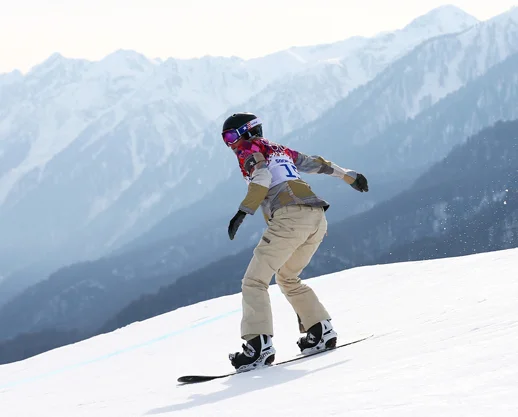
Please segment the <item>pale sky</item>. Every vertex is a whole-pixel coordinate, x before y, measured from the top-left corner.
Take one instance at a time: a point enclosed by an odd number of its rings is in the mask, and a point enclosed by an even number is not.
[[[56,51],[68,58],[80,58],[98,60],[118,49],[132,49],[150,58],[189,58],[207,55],[229,56],[234,55],[247,59],[295,46],[335,42],[355,35],[372,36],[380,32],[402,28],[416,17],[444,4],[453,4],[482,21],[511,9],[514,3],[506,0],[467,0],[448,2],[428,0],[250,0],[12,0],[0,0],[0,73],[19,69],[24,73],[47,58]]]

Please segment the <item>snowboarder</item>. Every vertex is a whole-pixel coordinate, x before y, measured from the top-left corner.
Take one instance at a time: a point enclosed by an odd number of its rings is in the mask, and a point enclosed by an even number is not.
[[[248,192],[228,226],[228,234],[232,241],[247,214],[252,215],[260,206],[268,226],[255,249],[254,253],[242,280],[242,305],[241,338],[247,342],[242,345],[243,351],[229,354],[229,358],[238,373],[273,363],[275,356],[275,349],[272,344],[273,322],[268,289],[272,276],[276,274],[276,282],[298,316],[300,333],[307,333],[297,341],[302,354],[309,354],[319,350],[332,348],[336,346],[337,334],[330,323],[331,317],[314,292],[308,285],[302,283],[299,275],[309,262],[326,234],[327,224],[325,212],[330,205],[314,194],[308,184],[301,179],[299,172],[314,174],[327,174],[341,179],[358,191],[365,192],[369,191],[367,179],[361,174],[349,169],[345,169],[319,156],[309,156],[263,138],[262,121],[252,113],[236,113],[225,119],[222,130],[222,138],[237,156],[242,174],[248,184]]]

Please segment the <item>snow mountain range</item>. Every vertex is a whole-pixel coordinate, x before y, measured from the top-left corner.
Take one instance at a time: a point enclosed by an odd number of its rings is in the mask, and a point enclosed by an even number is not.
[[[67,59],[57,53],[25,75],[16,72],[0,75],[0,229],[0,275],[5,277],[32,264],[41,275],[31,280],[42,279],[56,267],[73,261],[91,259],[104,255],[137,237],[167,215],[196,202],[233,172],[235,163],[219,139],[220,122],[233,110],[252,109],[264,119],[269,136],[279,137],[315,119],[356,88],[375,77],[380,71],[427,39],[464,30],[477,23],[476,19],[453,7],[447,5],[418,18],[403,29],[371,38],[352,38],[335,44],[296,48],[248,61],[237,58],[206,57],[194,60],[151,60],[134,51],[118,51],[97,62]]]
[[[370,158],[365,154],[377,148],[369,143],[386,132],[388,128],[398,123],[413,119],[445,97],[487,73],[490,69],[518,51],[518,8],[513,8],[508,12],[486,21],[476,24],[461,32],[433,38],[420,44],[409,53],[396,61],[374,79],[356,89],[344,99],[340,101],[329,111],[308,125],[289,134],[284,138],[287,142],[312,152],[350,154],[361,160],[362,168],[371,172],[378,171],[378,158]],[[338,140],[314,141],[324,130],[331,136],[340,135]],[[425,162],[429,164],[438,160],[431,157]],[[420,139],[407,137],[406,143]],[[468,135],[475,133],[476,129],[464,132]],[[380,171],[384,172],[387,167],[385,164]]]
[[[252,110],[264,119],[266,136],[286,143],[304,152],[321,154],[344,166],[364,171],[373,185],[371,193],[363,197],[349,193],[327,178],[308,178],[315,188],[333,203],[328,217],[334,222],[367,209],[409,187],[416,178],[472,134],[500,119],[516,119],[516,66],[518,8],[483,23],[448,5],[415,20],[402,30],[368,39],[354,38],[334,44],[292,49],[248,62],[235,58],[206,58],[188,61],[153,61],[131,51],[120,51],[97,63],[54,56],[27,75],[16,73],[0,75],[0,98],[8,91],[12,100],[9,105],[0,102],[0,189],[3,193],[0,209],[0,226],[5,233],[0,239],[0,275],[7,276],[0,284],[0,305],[19,293],[5,312],[24,321],[17,331],[31,331],[67,321],[66,326],[99,324],[132,300],[213,261],[255,244],[263,224],[257,216],[244,224],[234,245],[225,237],[227,223],[245,192],[245,184],[240,178],[233,155],[222,144],[218,134],[223,119],[234,110]],[[103,300],[94,320],[83,312]],[[21,293],[23,289],[53,272],[51,279]],[[56,270],[60,265],[90,259],[86,262]],[[13,333],[1,327],[0,334]]]

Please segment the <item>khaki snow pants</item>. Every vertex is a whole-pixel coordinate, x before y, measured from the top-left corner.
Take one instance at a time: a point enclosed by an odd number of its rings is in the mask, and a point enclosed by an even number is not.
[[[301,325],[299,330],[304,331],[318,322],[331,318],[311,288],[301,282],[299,275],[308,264],[322,241],[327,230],[327,222],[322,208],[297,205],[291,205],[276,210],[273,217],[268,223],[268,227],[256,248],[242,281],[242,299],[243,315],[241,325],[241,338],[248,340],[262,333],[273,336],[273,323],[271,307],[268,289],[273,275],[276,274],[276,282],[298,316]]]

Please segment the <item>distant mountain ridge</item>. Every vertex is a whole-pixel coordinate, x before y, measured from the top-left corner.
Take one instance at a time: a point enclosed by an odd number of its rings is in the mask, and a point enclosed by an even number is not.
[[[258,59],[247,61],[237,58],[207,57],[190,60],[151,60],[134,51],[119,50],[96,62],[68,59],[56,53],[25,75],[16,72],[0,75],[0,227],[0,275],[6,276],[15,292],[45,277],[60,266],[105,256],[146,232],[162,219],[199,201],[232,173],[236,164],[218,138],[221,120],[233,110],[252,110],[264,117],[266,134],[276,138],[315,119],[358,86],[374,77],[387,66],[423,41],[435,36],[464,30],[478,21],[457,8],[441,8],[431,14],[425,24],[410,25],[404,29],[370,39],[354,38],[333,44],[292,49]],[[179,222],[180,235],[188,232],[187,222]]]

